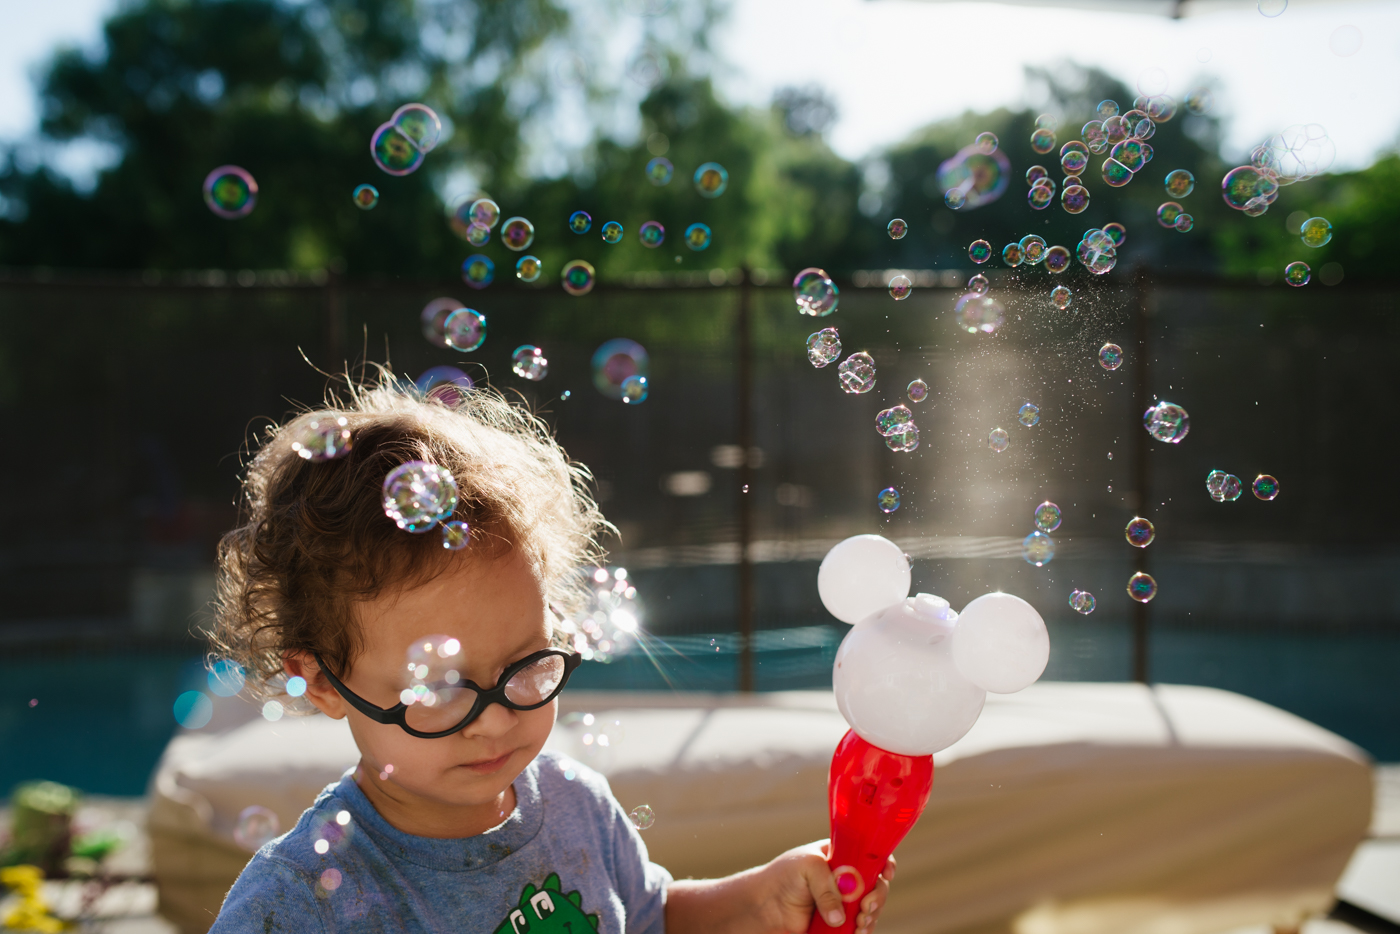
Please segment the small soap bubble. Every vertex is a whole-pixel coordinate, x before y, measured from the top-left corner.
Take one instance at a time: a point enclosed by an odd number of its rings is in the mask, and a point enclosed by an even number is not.
[[[360,184],[352,191],[352,202],[361,210],[371,210],[379,203],[379,192],[374,186],[367,184]]]
[[[1125,164],[1111,156],[1102,163],[1101,172],[1103,181],[1111,187],[1122,187],[1130,182],[1133,174],[1131,169]]]
[[[1031,234],[1022,238],[1018,245],[1021,251],[1023,262],[1033,265],[1041,263],[1045,258],[1048,247],[1046,241],[1038,235]]]
[[[593,266],[585,260],[577,259],[566,264],[561,271],[561,280],[564,290],[569,294],[575,296],[581,296],[591,291],[595,283],[595,271]]]
[[[1058,130],[1060,122],[1056,116],[1049,114],[1040,114],[1037,118],[1035,126],[1039,129],[1046,129],[1052,131]]]
[[[900,507],[900,493],[895,487],[888,487],[877,493],[877,504],[881,512],[888,514],[895,512]]]
[[[969,246],[968,253],[970,259],[976,264],[984,264],[990,259],[992,250],[990,243],[985,240],[980,239],[975,241]]]
[[[1033,210],[1045,210],[1053,202],[1055,191],[1052,183],[1034,185],[1027,194],[1027,203]]]
[[[622,383],[632,375],[649,376],[649,354],[639,343],[625,338],[618,338],[603,343],[595,351],[591,359],[593,385],[604,397],[615,400],[622,399]]]
[[[838,375],[843,391],[852,394],[868,393],[874,387],[876,380],[876,368],[872,357],[866,352],[859,352],[849,355],[838,367]]]
[[[217,696],[228,697],[237,695],[244,686],[246,678],[245,670],[237,663],[229,659],[218,659],[211,664],[206,678],[210,691]]]
[[[965,189],[958,187],[947,189],[944,196],[945,204],[950,208],[954,210],[959,209],[965,205],[967,199]]]
[[[493,230],[500,218],[501,211],[498,204],[492,198],[476,198],[467,206],[466,217],[468,224],[473,223],[481,224]]]
[[[996,428],[989,433],[988,440],[988,445],[991,450],[996,453],[1000,453],[1005,451],[1009,444],[1009,435],[1004,429]]]
[[[900,429],[885,437],[886,446],[891,450],[897,452],[909,452],[915,450],[919,445],[919,431],[917,425],[911,420]]]
[[[453,520],[442,523],[442,545],[445,550],[458,551],[465,549],[470,543],[469,523],[459,520]]]
[[[980,296],[987,293],[989,286],[989,281],[986,276],[979,273],[969,278],[967,285],[967,291],[972,294]]]
[[[1300,228],[1300,236],[1303,243],[1310,247],[1316,248],[1324,246],[1331,241],[1333,232],[1332,226],[1328,220],[1322,217],[1313,217],[1304,221]]]
[[[516,262],[516,277],[525,282],[534,282],[539,279],[542,269],[542,263],[538,258],[532,255],[524,255]]]
[[[1062,246],[1056,245],[1048,248],[1045,253],[1044,264],[1048,272],[1055,274],[1063,273],[1070,265],[1071,255],[1069,250]]]
[[[842,348],[837,329],[833,328],[825,328],[808,336],[806,344],[808,360],[816,368],[824,368],[839,358]]]
[[[1211,470],[1207,476],[1206,485],[1208,492],[1213,500],[1219,502],[1224,501],[1223,488],[1228,474],[1219,470]]]
[[[1015,267],[1020,265],[1024,261],[1024,256],[1019,243],[1009,243],[1004,246],[1002,253],[1003,260],[1008,266]]]
[[[653,809],[649,806],[644,804],[633,809],[629,814],[629,818],[634,827],[639,831],[643,831],[648,829],[654,824],[655,816]]]
[[[693,178],[694,185],[698,193],[704,198],[716,198],[723,194],[727,187],[728,181],[728,173],[719,163],[709,162],[703,164],[696,169]]]
[[[474,254],[467,257],[462,264],[462,277],[465,283],[474,289],[483,289],[490,285],[494,278],[494,262],[487,256],[480,254]]]
[[[1213,108],[1213,96],[1207,88],[1199,88],[1189,93],[1186,97],[1184,103],[1188,110],[1195,115],[1205,115]]]
[[[305,694],[307,687],[307,683],[305,679],[300,676],[292,676],[287,679],[284,690],[289,697],[299,697]]]
[[[1181,407],[1166,401],[1160,401],[1146,411],[1143,418],[1144,426],[1151,435],[1158,440],[1170,443],[1179,443],[1189,432],[1189,417],[1187,412]]]
[[[621,241],[624,233],[624,229],[622,225],[615,221],[609,221],[604,223],[601,229],[601,235],[604,242],[611,244],[615,244]]]
[[[1277,497],[1279,490],[1279,483],[1275,477],[1265,474],[1261,474],[1253,481],[1252,489],[1256,498],[1263,501],[1271,501]]]
[[[283,716],[285,711],[284,707],[281,703],[275,700],[269,700],[262,705],[261,712],[262,717],[271,722],[279,721]]]
[[[624,379],[620,387],[621,401],[626,404],[638,404],[645,401],[649,392],[649,385],[647,377],[639,375],[633,375]]]
[[[793,281],[793,293],[799,312],[806,315],[819,317],[829,315],[835,311],[839,303],[839,290],[830,277],[820,268],[810,267],[800,271]]]
[[[243,809],[240,813],[233,834],[235,842],[241,847],[251,852],[255,852],[278,836],[280,832],[280,821],[274,811],[259,805],[253,805]]]
[[[897,301],[907,298],[912,292],[912,283],[908,276],[901,275],[896,275],[890,281],[888,285],[888,290],[891,297]]]
[[[920,379],[916,379],[909,384],[907,388],[907,394],[909,399],[915,403],[919,403],[925,400],[928,396],[929,388],[926,382]]]
[[[1119,114],[1119,106],[1115,101],[1107,99],[1100,102],[1096,108],[1096,112],[1101,120],[1106,120]]]
[[[1141,603],[1146,603],[1153,599],[1157,592],[1157,583],[1152,576],[1144,572],[1136,572],[1130,579],[1127,586],[1128,595],[1134,600]]]
[[[1050,152],[1055,148],[1057,141],[1054,131],[1042,128],[1038,128],[1031,134],[1030,143],[1032,150],[1040,155]]]
[[[1071,150],[1062,154],[1060,162],[1062,170],[1066,176],[1075,177],[1080,176],[1089,165],[1089,155],[1086,151]]]
[[[586,211],[579,210],[572,213],[568,219],[569,228],[576,234],[583,234],[588,232],[591,227],[592,218]]]
[[[390,118],[390,122],[419,152],[426,153],[435,148],[441,137],[441,120],[432,109],[421,103],[409,103],[398,108]]]
[[[710,245],[712,235],[709,227],[702,223],[693,223],[687,227],[684,236],[687,247],[693,251],[702,251]]]
[[[1278,16],[1285,12],[1288,4],[1288,0],[1258,0],[1257,7],[1260,14],[1266,17],[1273,18]]]
[[[1071,304],[1072,298],[1072,291],[1064,285],[1057,285],[1051,290],[1050,297],[1053,304],[1059,309],[1064,310]]]
[[[900,404],[877,413],[877,430],[881,436],[888,436],[899,431],[912,420],[912,411],[904,405]]]
[[[533,242],[535,234],[534,225],[526,218],[517,216],[507,219],[502,225],[500,234],[502,244],[514,252],[519,252],[528,248]]]
[[[902,218],[894,218],[887,224],[887,232],[891,239],[898,240],[904,238],[908,231],[908,225]]]
[[[1027,402],[1021,406],[1018,412],[1018,421],[1024,426],[1031,427],[1039,423],[1040,417],[1040,411],[1038,407],[1032,403]]]
[[[1048,172],[1043,166],[1037,165],[1033,165],[1027,170],[1025,178],[1028,186],[1032,187],[1042,180],[1048,178]]]
[[[258,186],[253,176],[244,169],[235,165],[225,165],[214,169],[207,175],[203,183],[203,194],[206,204],[213,213],[224,219],[236,219],[249,215],[256,205]]]
[[[954,314],[959,326],[971,333],[994,333],[1005,322],[1005,311],[1001,303],[988,295],[969,292],[959,298],[954,308]]]
[[[291,449],[302,458],[316,462],[322,462],[340,457],[349,451],[353,446],[348,419],[343,416],[327,416],[318,417],[307,422],[291,444]]]
[[[658,221],[650,220],[643,223],[639,229],[639,239],[644,247],[655,249],[664,243],[665,233],[664,226]]]
[[[207,695],[199,691],[187,691],[179,695],[174,702],[173,709],[174,718],[184,728],[193,730],[202,728],[209,723],[213,713],[213,703]]]
[[[1046,501],[1035,508],[1034,515],[1034,521],[1037,528],[1042,531],[1047,532],[1055,531],[1061,525],[1062,515],[1060,508],[1054,502]]]
[[[380,125],[371,136],[371,149],[372,159],[379,168],[387,174],[395,176],[404,176],[410,174],[420,167],[424,160],[424,152],[412,143],[391,121]]]
[[[479,348],[485,341],[487,330],[487,323],[485,315],[478,311],[468,308],[460,308],[448,315],[444,323],[444,336],[447,346],[460,352],[470,352]]]
[[[1043,531],[1037,530],[1032,532],[1024,538],[1022,544],[1023,556],[1026,562],[1036,567],[1042,567],[1053,559],[1055,552],[1055,541]]]
[[[1168,195],[1175,198],[1182,198],[1191,194],[1194,189],[1195,179],[1192,173],[1185,169],[1177,169],[1168,173],[1165,179],[1165,189]]]
[[[1109,238],[1112,245],[1115,249],[1121,247],[1124,243],[1126,239],[1126,229],[1124,225],[1118,222],[1111,222],[1104,225],[1102,229],[1102,233]]]
[[[1121,346],[1111,343],[1105,343],[1098,352],[1098,357],[1100,364],[1104,369],[1112,371],[1118,369],[1123,361],[1123,352]]]
[[[1243,485],[1239,478],[1232,474],[1226,474],[1220,485],[1220,501],[1224,501],[1233,502],[1238,500],[1242,494],[1243,490]]]
[[[466,231],[465,238],[470,245],[480,247],[485,245],[489,242],[491,233],[490,228],[483,224],[473,222],[468,227]]]
[[[999,141],[996,135],[989,131],[984,131],[976,136],[973,144],[975,149],[982,154],[990,155],[996,151],[998,147]]]
[[[1156,216],[1161,227],[1170,229],[1173,228],[1177,217],[1182,213],[1182,209],[1179,203],[1172,201],[1167,201],[1158,206],[1156,212]]]
[[[1068,601],[1071,608],[1082,615],[1088,615],[1094,611],[1096,603],[1094,596],[1089,592],[1076,589],[1071,594]]]
[[[670,183],[673,177],[674,169],[673,165],[668,159],[658,156],[648,161],[645,168],[645,174],[648,181],[655,186],[664,186]]]
[[[1184,233],[1191,231],[1194,226],[1194,219],[1192,215],[1184,212],[1177,217],[1173,227],[1178,231]]]
[[[1231,208],[1247,212],[1256,211],[1252,216],[1262,214],[1278,191],[1279,183],[1277,175],[1271,170],[1265,171],[1250,165],[1235,167],[1222,178],[1222,197]]]
[[[415,533],[425,532],[436,526],[439,521],[451,515],[458,504],[458,487],[455,479],[448,470],[433,464],[412,459],[390,470],[382,485],[382,503],[384,514],[404,530]]]
[[[1155,529],[1150,520],[1140,517],[1134,517],[1125,528],[1125,537],[1129,544],[1139,548],[1144,548],[1151,544],[1155,537]]]
[[[1074,214],[1082,213],[1089,205],[1090,197],[1087,189],[1080,184],[1066,186],[1061,193],[1061,203],[1063,208],[1067,213]]]
[[[512,370],[515,375],[530,381],[540,381],[546,377],[548,370],[548,362],[542,350],[538,346],[527,344],[517,347],[512,354]]]

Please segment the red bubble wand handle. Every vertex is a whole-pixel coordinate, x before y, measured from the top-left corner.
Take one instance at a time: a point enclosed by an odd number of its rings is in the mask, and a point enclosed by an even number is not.
[[[911,756],[892,753],[872,745],[851,730],[839,741],[831,765],[828,790],[831,821],[831,845],[829,861],[845,904],[846,920],[836,928],[825,923],[819,911],[814,911],[808,934],[853,934],[860,901],[875,884],[888,859],[921,814],[930,796],[934,769],[931,755]]]

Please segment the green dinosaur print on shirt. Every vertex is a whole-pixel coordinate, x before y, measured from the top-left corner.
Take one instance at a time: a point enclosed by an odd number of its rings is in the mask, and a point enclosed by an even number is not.
[[[522,891],[518,904],[492,934],[595,934],[599,924],[599,914],[585,914],[581,908],[581,894],[577,891],[562,893],[560,876],[552,872],[539,889],[528,883]]]

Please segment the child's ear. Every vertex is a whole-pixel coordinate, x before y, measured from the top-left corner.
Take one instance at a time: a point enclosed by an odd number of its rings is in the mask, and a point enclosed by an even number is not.
[[[286,652],[283,657],[283,669],[289,677],[298,676],[306,681],[305,697],[322,712],[333,719],[343,719],[348,711],[346,703],[323,674],[315,659],[310,653],[302,651]]]

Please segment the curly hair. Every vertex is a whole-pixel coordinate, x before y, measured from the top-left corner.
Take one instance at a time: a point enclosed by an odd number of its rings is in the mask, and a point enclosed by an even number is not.
[[[570,461],[543,421],[490,388],[432,393],[426,400],[381,368],[376,382],[357,384],[348,380],[344,400],[329,394],[324,407],[304,412],[267,430],[245,473],[240,525],[220,540],[214,621],[208,635],[212,654],[238,663],[245,670],[249,694],[260,700],[282,695],[278,679],[286,652],[316,652],[332,671],[346,672],[364,646],[354,606],[391,588],[419,585],[446,568],[454,552],[445,550],[439,535],[404,532],[384,514],[382,484],[390,470],[412,459],[433,463],[450,471],[459,486],[459,502],[451,518],[466,521],[472,530],[468,554],[492,558],[517,548],[543,583],[549,605],[564,614],[575,610],[588,591],[580,567],[603,562],[599,536],[610,531],[587,487],[592,477],[583,465]],[[351,445],[342,456],[319,462],[305,458],[296,449],[315,423],[344,418]]]

